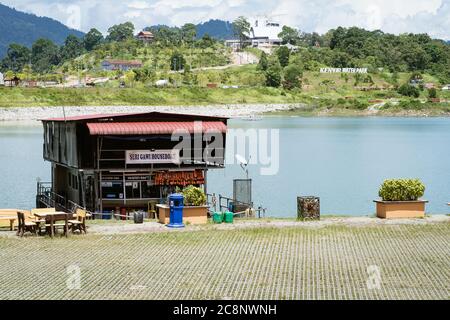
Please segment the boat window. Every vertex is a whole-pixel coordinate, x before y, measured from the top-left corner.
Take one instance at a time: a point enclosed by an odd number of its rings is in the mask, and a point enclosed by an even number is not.
[[[152,185],[154,184],[150,181],[144,181],[141,183],[142,191],[142,198],[149,199],[156,198],[160,198],[161,196],[160,191],[160,187],[158,186]]]
[[[140,182],[136,181],[134,182],[126,182],[125,186],[126,192],[126,198],[129,199],[139,199],[141,198],[140,187]]]
[[[123,182],[111,181],[105,181],[103,182],[102,183],[102,198],[105,199],[122,199],[124,198],[123,189]]]

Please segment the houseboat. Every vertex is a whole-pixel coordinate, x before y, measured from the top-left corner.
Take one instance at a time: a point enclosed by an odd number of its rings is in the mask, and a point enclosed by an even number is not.
[[[90,115],[42,120],[44,131],[43,156],[45,160],[51,162],[51,183],[38,182],[37,207],[53,206],[68,207],[68,203],[85,208],[90,211],[102,213],[107,211],[148,209],[150,203],[161,203],[178,188],[190,185],[202,187],[207,192],[207,170],[223,168],[226,142],[227,118],[153,112],[150,113]]]

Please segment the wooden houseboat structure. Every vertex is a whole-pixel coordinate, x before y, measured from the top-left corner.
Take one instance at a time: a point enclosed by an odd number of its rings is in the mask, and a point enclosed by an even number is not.
[[[45,160],[51,162],[51,183],[38,182],[37,195],[37,207],[57,207],[67,209],[79,206],[96,213],[137,210],[148,210],[150,204],[161,203],[178,187],[182,188],[189,185],[202,186],[207,193],[207,172],[211,169],[224,168],[227,123],[228,119],[224,117],[212,117],[192,115],[151,112],[152,113],[92,115],[42,120],[44,131],[43,155]],[[181,141],[192,148],[178,148]],[[215,147],[211,149],[212,141],[216,141]],[[180,132],[185,134],[180,138]]]

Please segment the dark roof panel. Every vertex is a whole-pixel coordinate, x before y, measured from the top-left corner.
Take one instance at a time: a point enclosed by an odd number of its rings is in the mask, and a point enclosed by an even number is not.
[[[156,120],[162,117],[173,118],[174,120],[181,119],[202,119],[223,121],[229,119],[226,117],[220,117],[199,115],[189,114],[171,113],[153,112],[149,112],[145,113],[127,113],[105,114],[96,114],[76,116],[66,117],[62,117],[45,119],[41,119],[41,121],[54,122],[81,122],[97,120],[104,120],[119,121],[123,119],[131,117],[135,117],[142,118],[142,121],[151,120],[152,116]]]

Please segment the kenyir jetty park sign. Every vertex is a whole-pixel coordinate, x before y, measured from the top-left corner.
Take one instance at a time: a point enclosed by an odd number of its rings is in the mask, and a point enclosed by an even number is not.
[[[175,149],[171,150],[126,150],[126,164],[169,164],[167,163],[179,164],[180,160],[179,151]]]
[[[320,68],[320,73],[357,73],[364,74],[368,73],[368,68]]]

